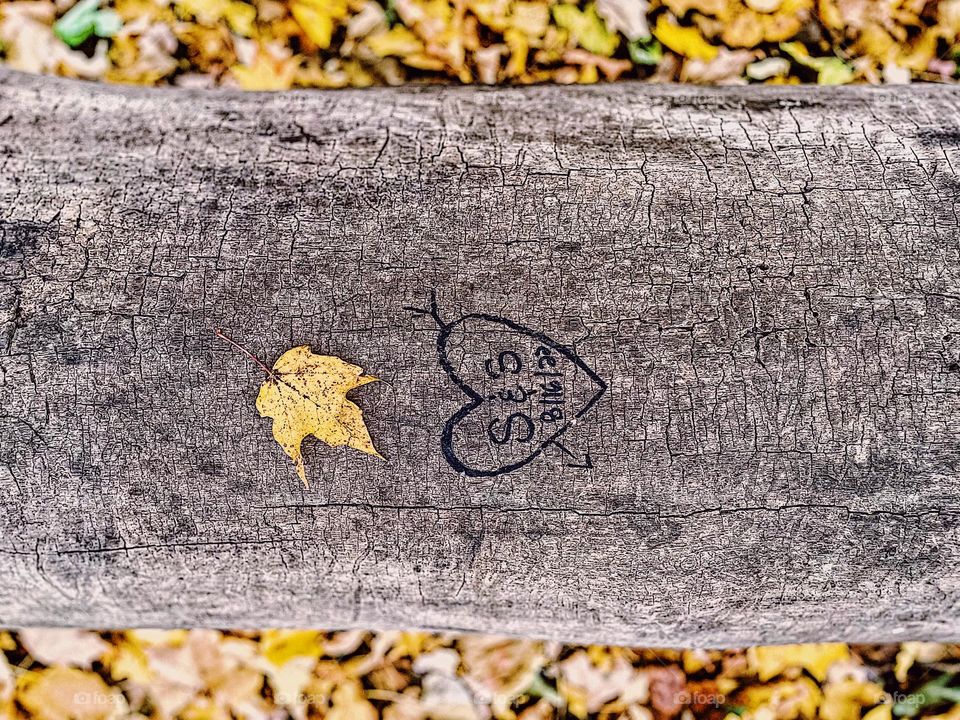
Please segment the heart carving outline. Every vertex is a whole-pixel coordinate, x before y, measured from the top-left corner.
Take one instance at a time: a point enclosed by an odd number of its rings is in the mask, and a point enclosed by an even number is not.
[[[549,445],[557,443],[560,437],[593,408],[607,390],[608,384],[571,349],[543,333],[506,318],[486,313],[470,313],[448,323],[440,319],[434,292],[430,295],[429,309],[406,307],[410,311],[431,316],[439,328],[436,344],[439,364],[450,379],[467,397],[468,401],[446,420],[441,435],[441,450],[449,465],[456,471],[470,477],[493,477],[512,472],[525,466],[540,456]],[[447,356],[447,343],[451,334],[460,326],[470,320],[483,321],[503,326],[555,351],[588,377],[595,389],[586,402],[572,417],[565,418],[562,424],[522,459],[490,469],[474,467],[463,461],[456,453],[453,447],[454,433],[459,424],[485,403],[486,398],[458,374]]]

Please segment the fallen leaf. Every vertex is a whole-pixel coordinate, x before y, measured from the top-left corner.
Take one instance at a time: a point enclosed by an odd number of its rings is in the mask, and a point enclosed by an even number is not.
[[[645,703],[649,700],[650,686],[650,678],[647,673],[638,670],[622,657],[614,658],[609,668],[600,668],[590,660],[586,652],[578,651],[560,663],[558,667],[563,689],[566,693],[575,697],[584,715],[597,713],[608,702],[617,699],[624,704],[637,703]]]
[[[677,53],[688,58],[708,61],[714,59],[718,53],[718,47],[708,43],[696,27],[683,27],[670,19],[665,15],[661,15],[658,19],[653,33],[662,44]]]
[[[475,696],[492,697],[491,708],[495,717],[509,716],[509,710],[514,698],[526,692],[533,684],[543,665],[559,653],[559,647],[530,640],[513,640],[500,637],[466,635],[459,639],[458,644],[460,652],[464,680]]]
[[[109,648],[108,644],[102,640],[98,634],[86,630],[45,628],[22,629],[18,634],[24,647],[35,660],[46,665],[71,665],[88,670],[94,661],[100,659]]]
[[[686,674],[692,675],[706,668],[713,670],[716,657],[709,651],[702,649],[691,649],[683,652],[683,669]]]
[[[895,661],[895,678],[902,684],[906,684],[909,671],[916,662],[927,664],[941,660],[948,653],[945,645],[939,643],[925,642],[905,642],[901,645]]]
[[[82,52],[72,50],[54,34],[53,30],[41,13],[34,11],[34,7],[43,3],[12,3],[2,7],[3,11],[0,15],[0,43],[4,54],[3,63],[15,69],[32,73],[50,72],[70,77],[99,78],[109,69],[106,40],[98,42],[92,58]]]
[[[818,72],[818,84],[823,85],[837,85],[846,84],[852,81],[854,77],[854,72],[852,68],[839,58],[835,57],[824,58],[817,68]]]
[[[282,666],[296,657],[307,657],[317,659],[323,652],[323,636],[319,631],[311,630],[290,630],[279,629],[263,631],[260,642],[260,651],[267,660],[277,666]]]
[[[788,75],[790,67],[789,61],[784,58],[776,57],[770,57],[751,64],[746,67],[746,75],[750,78],[756,80],[766,80],[774,77]]]
[[[647,0],[596,0],[596,10],[599,16],[605,21],[608,28],[612,31],[622,33],[630,42],[649,39],[650,35],[647,19],[648,4]]]
[[[422,695],[420,701],[420,707],[422,711],[426,712],[431,720],[477,720],[479,716],[473,704],[472,697],[461,681],[449,676],[434,674],[427,674],[422,681]]]
[[[56,666],[37,671],[25,673],[18,681],[17,700],[36,720],[109,720],[126,716],[128,708],[123,696],[118,690],[107,685],[98,674],[73,668]]]
[[[632,66],[630,61],[600,56],[588,52],[580,48],[575,48],[564,52],[563,61],[575,65],[591,65],[602,71],[607,80],[614,81],[622,74],[629,71]]]
[[[804,45],[799,42],[780,43],[780,49],[791,57],[798,63],[815,70],[818,72],[818,84],[825,85],[832,85],[845,84],[852,81],[854,77],[854,70],[837,56],[815,57],[811,56]]]
[[[521,32],[531,39],[541,37],[547,30],[550,17],[549,9],[545,4],[533,2],[518,2],[513,3],[511,13],[508,20],[511,28]]]
[[[656,39],[652,38],[647,41],[636,41],[628,44],[628,52],[633,63],[640,65],[647,65],[656,66],[661,60],[663,56],[662,47]]]
[[[275,91],[289,89],[292,85],[299,61],[296,57],[280,58],[275,58],[261,48],[258,50],[252,63],[248,65],[239,64],[230,68],[230,72],[242,89],[254,91]]]
[[[945,673],[927,682],[914,692],[906,695],[893,706],[892,713],[898,717],[913,717],[921,713],[925,710],[948,702],[960,707],[960,688],[950,686],[955,674]]]
[[[620,41],[616,33],[610,31],[597,13],[595,5],[589,4],[582,11],[573,5],[564,4],[553,7],[554,20],[559,27],[566,29],[581,47],[593,53],[607,57],[612,56]]]
[[[14,673],[7,660],[4,654],[0,652],[0,717],[7,718],[11,718],[16,717],[14,707],[14,701],[16,686],[16,679]]]
[[[746,710],[751,711],[749,717],[759,718],[763,717],[781,720],[811,720],[817,716],[817,712],[823,698],[822,692],[816,683],[806,676],[802,676],[796,680],[750,687],[745,689],[740,698]]]
[[[363,689],[359,681],[351,681],[338,686],[332,693],[332,709],[326,714],[327,720],[377,720],[378,715],[374,706],[365,698]]]
[[[496,83],[500,64],[500,59],[508,50],[507,45],[498,44],[487,47],[481,48],[474,52],[474,61],[477,67],[477,78],[480,83],[488,85],[492,85]]]
[[[289,660],[282,665],[278,665],[261,656],[254,666],[263,673],[272,692],[276,704],[288,710],[293,718],[305,718],[309,697],[305,690],[310,682],[317,664],[316,659],[306,656],[298,656]]]
[[[364,641],[366,633],[362,630],[348,630],[334,633],[332,637],[325,641],[324,646],[324,655],[335,658],[350,654],[356,651]]]
[[[100,0],[81,0],[63,15],[53,26],[54,33],[65,43],[72,48],[78,47],[92,35],[100,37],[110,37],[118,33],[123,23],[118,14],[112,9],[99,9]]]
[[[749,665],[763,683],[792,667],[802,667],[821,683],[826,677],[827,671],[833,663],[849,660],[850,655],[847,645],[839,643],[763,646],[748,648],[747,655]]]
[[[293,0],[290,4],[291,13],[304,32],[318,48],[324,49],[330,46],[335,22],[347,17],[347,7],[346,0]]]
[[[311,434],[333,447],[346,446],[382,458],[374,446],[365,425],[360,408],[345,397],[349,391],[378,379],[364,374],[362,368],[335,357],[315,355],[307,345],[297,346],[284,353],[270,369],[258,358],[217,329],[216,334],[249,357],[269,375],[261,388],[255,404],[262,417],[274,418],[273,436],[294,462],[300,479],[308,486],[301,450],[302,441]]]
[[[702,83],[719,84],[735,82],[740,82],[746,67],[755,57],[755,53],[747,50],[730,50],[725,47],[721,47],[716,57],[710,61],[691,59],[685,62],[681,74],[681,81]]]
[[[301,442],[310,434],[334,447],[344,445],[378,457],[382,457],[374,447],[363,420],[361,409],[345,397],[350,390],[375,381],[375,377],[364,375],[361,367],[347,363],[337,357],[314,355],[308,346],[298,346],[284,353],[274,365],[272,374],[262,386],[256,402],[260,415],[274,418],[273,434],[276,440],[296,464],[297,472],[304,484],[308,486],[301,451]]]
[[[848,679],[840,682],[827,684],[824,689],[824,699],[819,711],[819,719],[824,720],[860,720],[863,708],[876,705],[884,700],[885,696],[883,688],[878,684],[858,681],[853,679]]]
[[[911,70],[892,63],[883,66],[882,71],[884,82],[888,84],[910,84],[912,77]]]
[[[754,11],[761,13],[772,13],[777,11],[783,3],[783,0],[745,0],[745,4]]]
[[[224,16],[233,31],[243,36],[248,37],[254,34],[254,24],[256,17],[256,8],[244,2],[235,1],[229,3],[224,10]]]
[[[892,706],[889,704],[882,704],[875,707],[864,714],[862,720],[892,720]]]
[[[389,30],[375,34],[367,39],[367,45],[376,54],[383,57],[391,55],[401,57],[422,52],[424,43],[411,31],[402,25],[397,25]]]
[[[109,670],[111,678],[115,680],[130,680],[141,685],[145,685],[151,682],[154,676],[150,669],[148,657],[140,643],[128,636],[121,641],[116,642],[103,660],[104,664]]]
[[[683,708],[687,679],[684,673],[676,666],[670,665],[668,666],[656,667],[649,670],[649,684],[650,704],[653,710],[661,717],[670,718],[679,714]]]

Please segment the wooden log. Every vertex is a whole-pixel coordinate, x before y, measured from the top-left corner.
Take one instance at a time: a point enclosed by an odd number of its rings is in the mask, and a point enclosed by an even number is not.
[[[0,86],[0,625],[421,627],[488,631],[595,642],[724,646],[777,641],[959,639],[960,243],[958,236],[960,93],[943,87],[810,89],[661,87],[636,84],[513,89],[421,88],[260,95],[115,88],[3,72]],[[307,442],[307,490],[254,406],[264,372],[213,334],[217,327],[270,363],[295,344],[343,358],[382,380],[352,392],[384,459]]]

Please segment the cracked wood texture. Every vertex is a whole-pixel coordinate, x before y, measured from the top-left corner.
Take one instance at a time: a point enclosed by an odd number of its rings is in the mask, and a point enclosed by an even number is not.
[[[422,627],[489,631],[583,641],[720,646],[777,641],[959,639],[960,263],[957,205],[960,152],[960,94],[954,89],[702,89],[636,85],[510,89],[424,88],[263,95],[113,88],[3,73],[0,80],[0,616],[2,625]],[[494,375],[531,350],[535,332],[552,340],[572,406],[583,402],[588,368],[607,386],[591,409],[533,460],[512,471],[484,476],[457,470],[442,448],[443,427],[468,398],[439,363],[462,375],[492,359]],[[270,363],[294,344],[342,357],[382,380],[353,392],[383,459],[306,442],[307,490],[253,405],[264,372],[213,334],[219,327]],[[459,428],[448,454],[482,464],[503,451],[491,438]],[[438,354],[439,322],[424,313],[433,291],[442,323],[463,320]],[[494,429],[515,443],[529,427],[508,423]],[[506,338],[524,346],[516,357],[500,355]]]

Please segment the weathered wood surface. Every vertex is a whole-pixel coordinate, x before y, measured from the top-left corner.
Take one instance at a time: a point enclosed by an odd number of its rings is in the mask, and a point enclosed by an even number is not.
[[[0,84],[0,624],[455,627],[570,639],[672,645],[726,645],[790,640],[960,638],[960,478],[960,245],[957,210],[960,158],[960,93],[951,89],[705,89],[632,85],[485,90],[455,88],[261,95],[120,89],[3,73]],[[343,357],[384,380],[353,392],[386,461],[308,442],[306,491],[253,405],[262,371],[212,333],[218,326],[270,362],[295,343]],[[446,423],[468,399],[441,367],[437,335],[445,335],[446,368],[485,396],[506,391],[482,370],[490,358],[494,376],[549,353],[560,370],[567,419],[596,399],[572,427],[530,462],[500,474],[557,426],[495,418],[509,403],[487,403],[451,431],[446,456],[441,441]],[[442,323],[405,307],[427,308],[433,290]],[[527,368],[510,381],[534,382]]]

